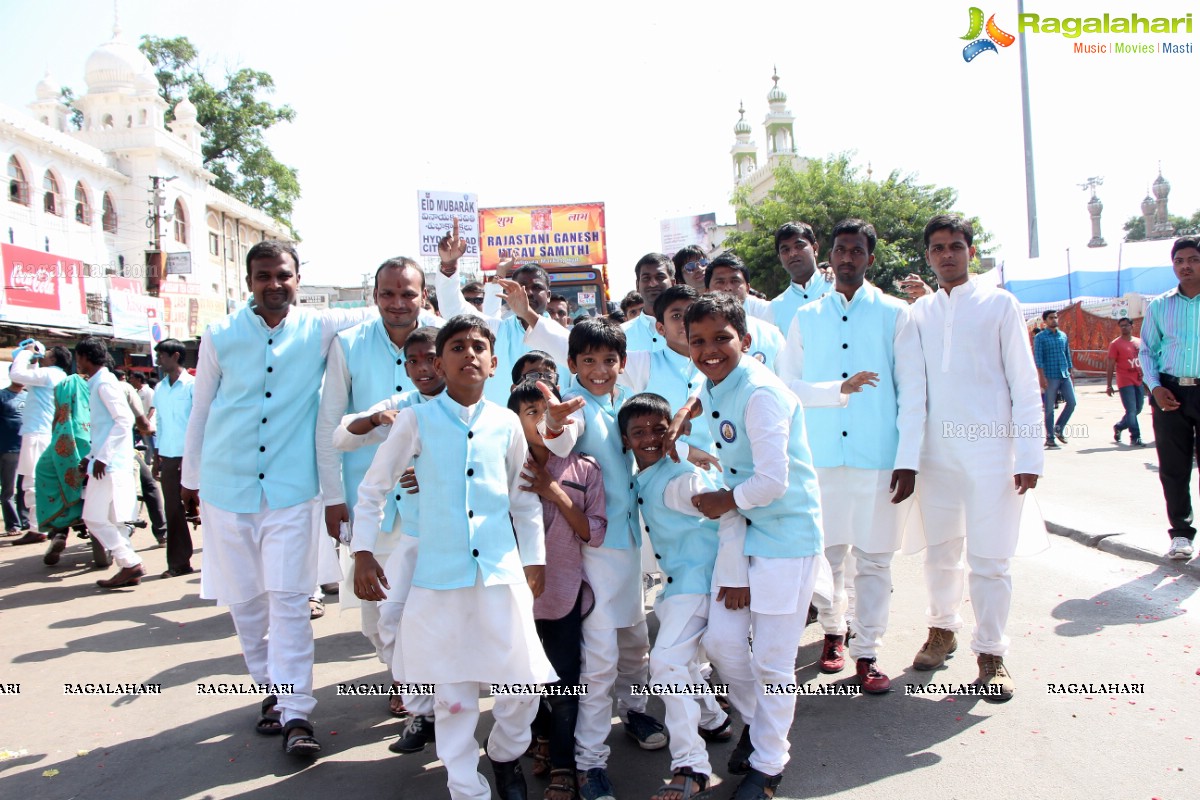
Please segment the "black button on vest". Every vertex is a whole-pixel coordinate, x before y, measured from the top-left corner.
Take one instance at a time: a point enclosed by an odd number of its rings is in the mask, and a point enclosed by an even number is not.
[[[268,391],[264,394],[266,398],[270,398],[272,395],[272,393]]]
[[[844,343],[842,345],[842,349],[848,349],[848,344]]]
[[[273,343],[273,339],[268,339],[267,343],[268,345],[272,345]]]
[[[717,449],[721,449],[722,446],[720,442],[715,442],[715,445]]]
[[[467,435],[468,440],[473,438],[473,431],[469,431]]]
[[[264,417],[261,421],[262,424],[266,424],[268,420]]]
[[[398,494],[395,497],[396,501],[401,501],[402,499],[402,495]]]
[[[843,437],[847,437],[848,436],[848,432],[846,431],[842,431],[842,435]]]
[[[732,474],[737,474],[737,472],[735,468],[730,468],[731,475]]]
[[[848,317],[847,316],[843,316],[842,319],[842,321],[848,321]]]
[[[479,550],[477,549],[473,549],[472,552],[473,557],[478,557],[479,555]]]
[[[467,515],[469,519],[470,518],[473,518],[473,510],[469,510]]]
[[[266,448],[265,446],[260,446],[260,452],[265,452]]]
[[[396,361],[397,366],[398,365],[402,365],[403,364],[403,360],[402,358],[398,358]]]
[[[261,480],[265,478],[265,474],[263,473],[259,473],[257,477]]]
[[[843,379],[848,378],[848,373],[844,372],[843,371],[842,376]]]
[[[399,385],[396,386],[396,391],[398,392],[402,391],[402,387]]]
[[[712,413],[712,418],[717,419],[719,419],[719,412],[715,410]]]
[[[466,473],[468,477],[473,476],[474,472],[473,468],[468,468],[468,469]]]
[[[673,583],[673,577],[667,577],[667,583]]]

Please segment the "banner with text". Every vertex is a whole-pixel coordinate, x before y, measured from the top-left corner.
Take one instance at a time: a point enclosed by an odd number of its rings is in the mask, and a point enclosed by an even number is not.
[[[201,293],[199,285],[185,282],[173,282],[160,288],[160,295],[163,305],[163,314],[160,318],[163,322],[166,335],[171,338],[185,340],[202,335],[209,324],[223,318],[227,312],[224,302],[220,296]]]
[[[713,231],[717,225],[715,212],[697,215],[660,221],[660,228],[662,252],[668,256],[672,256],[680,250],[695,244],[706,254],[714,250]]]
[[[519,262],[534,262],[547,266],[589,266],[607,263],[604,212],[604,203],[584,203],[569,205],[535,206],[479,209],[479,226],[481,268],[485,271],[494,270],[501,260],[512,257]]]
[[[467,244],[466,258],[479,258],[479,236],[477,195],[465,193],[418,191],[420,254],[425,257],[438,257],[438,241],[452,229],[453,220],[457,218],[459,222],[459,235]]]
[[[0,296],[0,320],[49,326],[60,328],[80,328],[88,322],[84,283],[84,277],[89,274],[89,267],[78,260],[45,252],[5,244],[0,246],[3,262],[3,292]]]
[[[154,339],[150,321],[162,319],[164,303],[162,299],[148,296],[144,290],[144,281],[139,279],[111,276],[107,278],[110,316],[115,338],[154,344]]]

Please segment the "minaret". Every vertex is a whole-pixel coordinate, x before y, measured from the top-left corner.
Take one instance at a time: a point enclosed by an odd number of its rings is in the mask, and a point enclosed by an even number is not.
[[[35,117],[44,124],[59,131],[66,131],[70,111],[61,99],[61,89],[57,87],[48,69],[36,88],[36,100],[28,106]]]
[[[767,95],[769,110],[764,122],[767,138],[767,153],[769,166],[773,168],[793,160],[797,153],[793,130],[794,118],[786,108],[787,94],[778,86],[779,78],[776,68],[772,77],[774,85]]]
[[[1154,225],[1155,201],[1148,188],[1146,196],[1141,203],[1141,207],[1144,224],[1145,238],[1148,239],[1153,238]]]
[[[736,140],[731,150],[734,172],[735,186],[748,177],[757,169],[757,147],[750,139],[752,131],[750,124],[744,120],[744,105],[739,102],[739,119],[734,128]]]
[[[1092,236],[1087,246],[1091,248],[1104,247],[1106,243],[1101,234],[1101,216],[1103,205],[1096,193],[1096,187],[1103,184],[1103,177],[1094,175],[1078,186],[1086,191],[1091,189],[1091,197],[1087,205],[1088,210],[1091,218]]]
[[[1148,238],[1164,238],[1172,236],[1174,232],[1174,228],[1169,218],[1168,211],[1168,197],[1171,187],[1168,181],[1162,176],[1160,163],[1159,173],[1152,185],[1152,190],[1156,201],[1153,236],[1147,231]]]
[[[185,142],[194,155],[200,156],[204,132],[204,128],[198,123],[196,106],[186,96],[174,106],[174,120],[170,123],[169,130]]]

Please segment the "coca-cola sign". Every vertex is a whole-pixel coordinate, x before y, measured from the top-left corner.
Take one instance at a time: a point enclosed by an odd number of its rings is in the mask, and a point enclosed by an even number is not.
[[[86,304],[84,296],[84,266],[79,260],[11,245],[0,245],[3,257],[3,306],[0,314],[4,319],[56,325],[64,327],[76,327],[86,322]]]

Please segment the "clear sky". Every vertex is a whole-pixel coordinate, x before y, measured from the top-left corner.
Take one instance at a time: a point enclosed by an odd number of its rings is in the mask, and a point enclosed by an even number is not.
[[[730,149],[739,101],[744,101],[761,152],[771,70],[777,64],[802,155],[821,156],[847,149],[879,176],[894,168],[959,190],[958,210],[981,217],[1001,258],[1023,258],[1027,249],[1024,169],[1017,45],[963,61],[970,2],[710,2],[563,2],[350,3],[123,0],[119,18],[126,37],[187,35],[215,73],[245,65],[272,73],[279,89],[273,98],[296,108],[297,120],[269,135],[278,157],[298,168],[304,195],[296,208],[305,283],[356,284],[388,256],[417,253],[417,190],[475,191],[482,206],[604,201],[614,292],[630,289],[632,266],[642,254],[659,248],[659,219],[715,211],[720,222],[732,222]],[[1190,0],[1028,0],[1025,11],[1047,17],[1119,16],[1180,17],[1195,11],[1194,33],[1065,37],[1047,32],[1027,36],[1042,258],[1061,261],[1065,248],[1083,248],[1090,235],[1086,194],[1076,185],[1092,175],[1103,175],[1104,237],[1114,246],[1161,166],[1172,186],[1171,211],[1188,216],[1200,206],[1200,160],[1195,155],[1200,114],[1194,101],[1200,58],[1200,9]],[[0,101],[24,108],[47,67],[56,81],[84,92],[84,60],[112,34],[113,6],[95,0],[5,1],[5,44],[0,49]],[[1072,43],[1192,43],[1192,54],[1076,54]],[[1016,33],[1016,2],[975,2],[1008,33]]]

